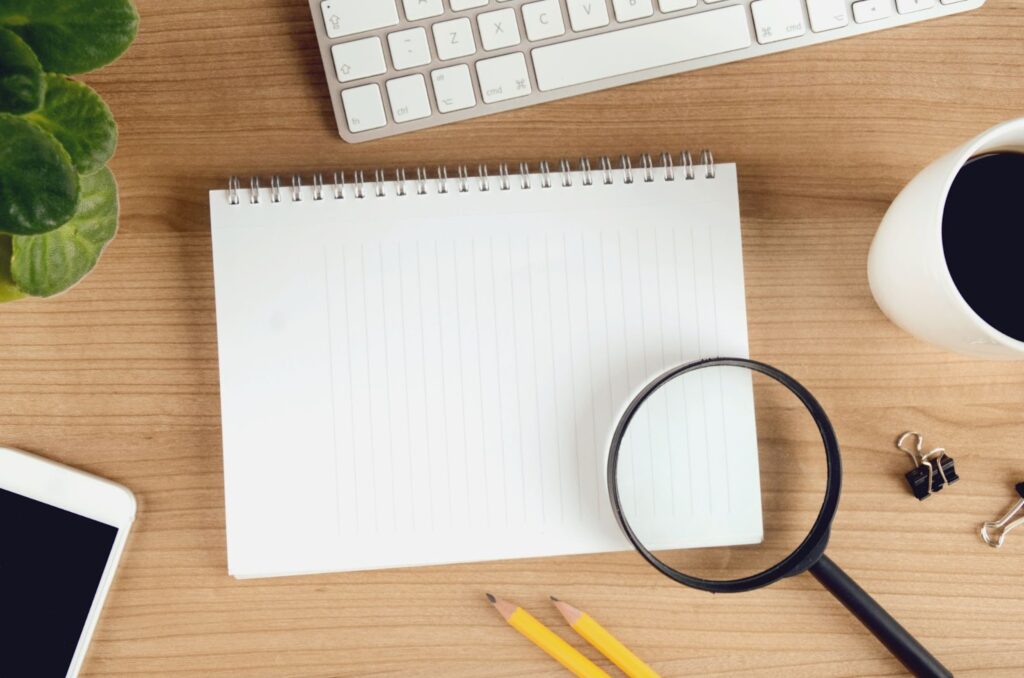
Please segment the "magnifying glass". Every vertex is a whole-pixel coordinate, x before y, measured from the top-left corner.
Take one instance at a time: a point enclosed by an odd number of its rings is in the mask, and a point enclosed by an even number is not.
[[[843,604],[916,676],[949,677],[953,674],[824,553],[839,500],[842,473],[839,446],[828,416],[809,391],[788,375],[768,365],[747,359],[717,358],[675,367],[648,384],[629,404],[612,436],[607,473],[612,508],[619,524],[638,552],[655,568],[680,584],[715,593],[748,591],[808,571]],[[726,476],[752,478],[748,488],[739,490]]]

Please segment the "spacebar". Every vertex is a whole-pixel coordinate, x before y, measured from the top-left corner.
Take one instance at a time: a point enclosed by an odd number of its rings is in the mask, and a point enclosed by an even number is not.
[[[539,90],[546,91],[556,89],[744,48],[751,44],[744,5],[734,5],[728,7],[542,47],[533,50],[532,54]]]

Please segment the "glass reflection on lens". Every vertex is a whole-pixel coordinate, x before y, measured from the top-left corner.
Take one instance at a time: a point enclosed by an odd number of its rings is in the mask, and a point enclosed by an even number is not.
[[[687,576],[722,581],[749,577],[772,567],[796,549],[810,531],[824,498],[826,483],[826,459],[821,436],[812,416],[800,400],[781,382],[745,367],[715,365],[682,372],[649,394],[635,411],[622,435],[615,477],[624,518],[639,541],[665,565]]]

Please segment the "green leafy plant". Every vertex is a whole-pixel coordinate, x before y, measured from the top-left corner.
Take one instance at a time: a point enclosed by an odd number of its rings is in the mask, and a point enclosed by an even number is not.
[[[116,233],[119,209],[117,187],[113,175],[106,165],[117,145],[117,127],[108,106],[92,88],[69,77],[102,67],[118,58],[136,38],[139,17],[130,0],[0,0],[0,303],[29,295],[45,297],[63,292],[78,282],[95,266],[103,250]]]

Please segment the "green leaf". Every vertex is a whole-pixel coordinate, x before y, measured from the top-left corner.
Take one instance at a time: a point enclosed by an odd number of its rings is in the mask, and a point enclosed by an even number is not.
[[[42,233],[55,229],[71,218],[78,203],[79,179],[67,152],[54,137],[27,120],[0,112],[0,232],[27,235]]]
[[[3,233],[0,237],[0,303],[4,303],[22,298],[26,296],[15,284],[11,275],[12,237]]]
[[[82,178],[82,200],[73,218],[58,229],[41,235],[13,236],[13,255],[11,267],[13,279],[20,289],[32,295],[46,297],[65,291],[84,277],[96,264],[104,248],[116,233],[118,217],[118,193],[113,174],[107,167]]]
[[[17,34],[0,27],[0,111],[19,114],[34,111],[42,105],[44,90],[43,71],[39,60],[29,46]]]
[[[125,51],[136,36],[139,17],[130,0],[0,0],[0,26],[7,26],[32,47],[46,71],[70,74],[83,73],[111,63]]]
[[[117,143],[117,129],[112,113],[97,93],[85,84],[58,75],[48,74],[46,78],[46,90],[43,108],[23,116],[54,136],[68,152],[79,174],[88,174],[104,166],[113,154]]]

